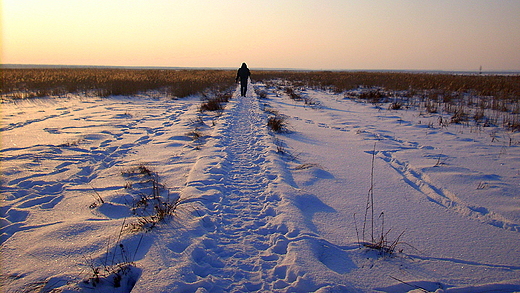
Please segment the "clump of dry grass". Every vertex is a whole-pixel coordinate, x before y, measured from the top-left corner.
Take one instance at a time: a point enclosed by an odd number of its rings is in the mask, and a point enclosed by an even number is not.
[[[128,247],[124,245],[121,241],[125,225],[125,221],[123,221],[116,239],[112,244],[110,240],[111,237],[108,238],[105,255],[95,260],[94,259],[85,257],[85,262],[83,265],[89,268],[90,272],[89,276],[84,281],[80,283],[80,287],[92,290],[98,287],[110,287],[115,289],[115,291],[123,289],[125,291],[131,290],[140,276],[140,270],[136,266],[134,259],[143,239],[143,234],[135,247],[135,251],[129,251]]]
[[[468,115],[465,112],[463,108],[458,108],[453,114],[450,121],[451,123],[458,124],[468,121],[469,119]]]
[[[292,100],[297,101],[304,102],[306,106],[307,105],[312,106],[318,105],[318,103],[315,99],[311,98],[306,95],[302,95],[301,93],[297,93],[295,89],[291,86],[289,86],[285,88],[286,95],[287,94]]]
[[[436,102],[429,100],[427,100],[424,104],[424,106],[427,112],[432,114],[434,113],[438,113],[438,104]]]
[[[371,241],[363,243],[363,246],[372,249],[376,250],[383,255],[391,255],[395,253],[398,245],[401,244],[400,239],[404,235],[405,231],[401,232],[394,240],[389,240],[389,234],[391,231],[391,229],[385,231],[384,226],[384,214],[382,211],[379,217],[382,221],[380,234],[376,238],[373,234]]]
[[[399,110],[403,108],[403,104],[400,102],[394,102],[390,104],[389,109],[392,110]]]
[[[389,234],[391,229],[385,231],[384,220],[384,212],[379,213],[379,219],[381,222],[381,227],[380,234],[376,236],[376,227],[374,209],[375,205],[374,186],[374,166],[376,154],[376,143],[372,151],[370,186],[367,196],[367,200],[365,210],[362,231],[362,236],[363,242],[360,241],[359,237],[359,233],[354,213],[354,218],[359,245],[371,249],[378,251],[382,256],[391,255],[396,251],[397,245],[401,243],[399,239],[404,235],[404,231],[396,237],[393,241],[389,240]],[[367,236],[368,230],[370,231],[370,237],[367,241],[368,234]]]
[[[220,111],[224,109],[224,104],[228,102],[231,98],[232,95],[229,93],[225,93],[223,94],[219,94],[215,97],[211,98],[206,98],[205,101],[201,104],[200,109],[201,112],[208,111]]]
[[[219,111],[223,110],[223,106],[221,102],[219,100],[215,99],[211,99],[201,104],[200,109],[201,112],[208,111]]]
[[[506,117],[504,120],[504,126],[508,129],[514,132],[515,131],[520,131],[520,118],[517,116],[513,117]]]
[[[257,90],[255,87],[255,91],[258,96],[259,99],[266,99],[268,94],[265,90]]]
[[[301,96],[295,92],[294,88],[290,87],[286,87],[285,90],[285,91],[289,96],[292,99],[296,101],[301,101],[303,100]]]
[[[58,145],[58,147],[69,147],[78,146],[82,141],[81,137],[80,139],[68,140],[67,141],[63,143]]]
[[[116,288],[126,287],[126,289],[135,285],[140,274],[134,262],[128,261],[124,261],[111,264],[105,264],[97,265],[91,260],[87,265],[91,272],[90,276],[82,282],[82,287],[86,287],[88,289],[94,289],[101,286]],[[123,244],[117,246],[121,249],[121,253],[124,257],[128,257]],[[127,284],[123,284],[124,281]]]
[[[388,98],[387,97],[387,95],[380,89],[370,89],[370,90],[362,92],[359,96],[358,98],[362,100],[365,100],[371,103],[375,104],[384,102],[384,99]]]
[[[270,117],[268,120],[267,126],[273,131],[277,133],[282,133],[287,131],[287,127],[286,120],[283,116],[279,115],[275,115],[277,116]]]
[[[130,224],[131,230],[151,230],[158,224],[169,217],[174,216],[177,209],[182,202],[181,198],[177,195],[171,195],[169,189],[159,182],[159,175],[146,166],[142,164],[121,173],[126,177],[134,182],[131,184],[127,184],[128,189],[133,189],[133,193],[134,201],[131,205],[132,211],[137,218],[136,222]]]
[[[203,133],[197,130],[192,130],[194,131],[191,131],[187,133],[186,132],[186,136],[190,137],[193,141],[197,141],[203,137]]]

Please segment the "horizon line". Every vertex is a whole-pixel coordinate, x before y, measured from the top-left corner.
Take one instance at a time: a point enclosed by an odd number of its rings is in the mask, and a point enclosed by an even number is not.
[[[431,69],[317,69],[295,68],[281,68],[259,67],[249,67],[253,70],[268,71],[314,71],[351,72],[373,72],[420,73],[451,73],[494,74],[520,74],[520,70],[453,70]],[[235,70],[239,67],[194,67],[172,66],[142,66],[120,65],[76,65],[54,64],[0,64],[0,68],[16,69],[59,68],[73,68],[124,69],[141,69],[174,70]]]

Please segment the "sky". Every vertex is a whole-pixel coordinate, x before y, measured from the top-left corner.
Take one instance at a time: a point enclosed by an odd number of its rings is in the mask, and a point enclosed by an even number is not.
[[[478,71],[481,65],[483,71],[520,71],[520,0],[241,0],[0,0],[2,21],[0,63],[5,64],[99,65],[120,66],[211,67],[238,67],[244,61],[252,68],[282,68],[332,70],[449,70]]]

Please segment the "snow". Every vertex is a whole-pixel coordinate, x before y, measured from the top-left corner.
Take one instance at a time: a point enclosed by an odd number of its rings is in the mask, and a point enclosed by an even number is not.
[[[222,113],[199,112],[199,96],[175,100],[152,94],[129,97],[96,98],[71,95],[65,98],[45,98],[2,103],[1,247],[2,262],[1,285],[7,292],[54,289],[59,292],[375,292],[520,292],[520,135],[495,126],[481,128],[452,124],[445,127],[436,125],[439,116],[423,114],[416,109],[391,110],[346,98],[343,94],[301,87],[298,92],[313,101],[312,105],[290,99],[280,86],[251,83],[246,98],[236,91]],[[155,192],[165,202],[180,198],[174,214],[150,229],[140,229],[137,202]],[[370,215],[363,223],[373,178],[375,237],[385,232],[390,243],[403,233],[392,255],[362,245],[371,240]],[[288,132],[276,133],[267,128],[267,119],[277,113],[286,120]],[[260,99],[254,90],[267,92],[266,99]],[[145,207],[140,212],[153,212]]]

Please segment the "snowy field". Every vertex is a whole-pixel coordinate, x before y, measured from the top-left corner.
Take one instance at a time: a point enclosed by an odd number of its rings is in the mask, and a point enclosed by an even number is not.
[[[501,128],[439,123],[440,114],[427,114],[415,108],[388,111],[388,104],[375,105],[346,98],[344,94],[309,88],[296,89],[303,100],[292,100],[281,84],[251,83],[246,97],[240,97],[237,90],[222,112],[199,111],[201,103],[199,95],[177,100],[151,95],[99,98],[70,95],[65,98],[40,98],[3,102],[1,122],[2,147],[1,208],[1,289],[10,292],[169,292],[520,292],[520,133]],[[270,118],[276,118],[286,126],[280,134],[267,127]]]

